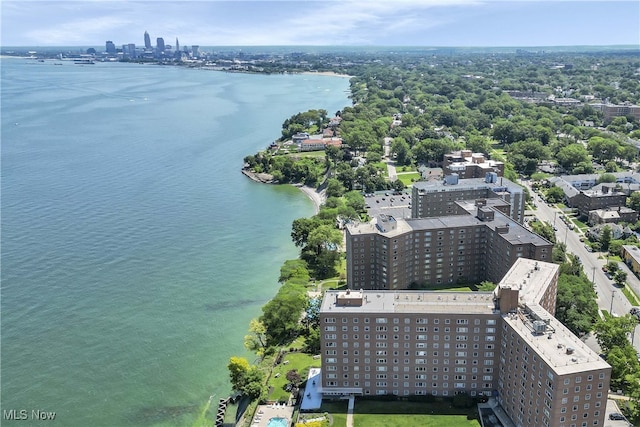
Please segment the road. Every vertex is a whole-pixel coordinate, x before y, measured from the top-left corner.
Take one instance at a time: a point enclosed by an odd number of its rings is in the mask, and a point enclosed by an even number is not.
[[[620,288],[616,288],[613,281],[607,278],[602,269],[606,262],[605,254],[598,252],[588,252],[578,233],[576,227],[573,232],[560,218],[561,210],[551,207],[544,202],[528,187],[537,207],[535,215],[539,220],[549,222],[557,228],[556,235],[557,241],[566,243],[568,251],[578,256],[582,263],[586,275],[594,282],[594,286],[598,296],[597,300],[599,308],[615,315],[623,315],[629,313],[631,305]],[[640,281],[628,268],[624,263],[619,263],[620,267],[627,272],[628,283],[638,294],[640,289]],[[636,351],[640,351],[640,327],[636,327],[632,339]],[[528,182],[522,181],[523,185],[528,186]]]

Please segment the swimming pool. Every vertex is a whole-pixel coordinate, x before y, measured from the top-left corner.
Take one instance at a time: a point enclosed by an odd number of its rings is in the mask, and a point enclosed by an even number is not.
[[[289,424],[286,418],[276,417],[274,418],[270,418],[267,427],[288,427]]]

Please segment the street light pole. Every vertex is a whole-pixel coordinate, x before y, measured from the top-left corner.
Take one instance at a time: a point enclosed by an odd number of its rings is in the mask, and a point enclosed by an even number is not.
[[[612,293],[611,303],[610,307],[610,311],[609,311],[611,315],[613,315],[613,311],[612,313],[613,307],[614,298],[616,291],[617,290],[613,290]]]

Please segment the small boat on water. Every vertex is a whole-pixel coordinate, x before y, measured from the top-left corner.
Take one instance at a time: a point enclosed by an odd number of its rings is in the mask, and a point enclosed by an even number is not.
[[[75,64],[82,65],[95,64],[95,62],[91,59],[75,59],[74,62]]]

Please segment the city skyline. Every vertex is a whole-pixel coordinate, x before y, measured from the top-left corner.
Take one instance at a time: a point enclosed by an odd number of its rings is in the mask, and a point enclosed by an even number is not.
[[[640,3],[633,1],[590,1],[568,0],[540,2],[517,1],[441,0],[405,0],[397,2],[325,1],[151,1],[135,2],[113,1],[28,1],[7,0],[1,4],[1,45],[6,46],[104,46],[105,40],[112,40],[116,46],[131,43],[144,47],[143,31],[148,31],[153,41],[159,36],[167,40],[179,38],[184,45],[219,46],[269,46],[273,45],[346,46],[438,46],[469,47],[607,45],[638,45],[640,38]]]

